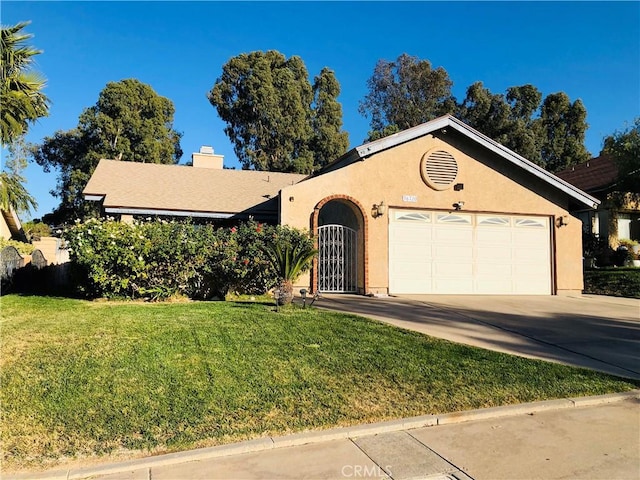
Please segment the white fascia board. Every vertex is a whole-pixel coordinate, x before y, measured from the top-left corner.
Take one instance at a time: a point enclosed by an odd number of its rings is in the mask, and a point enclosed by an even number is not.
[[[365,158],[380,152],[444,128],[450,127],[521,168],[550,184],[591,209],[596,209],[600,201],[521,156],[493,140],[452,116],[444,116],[392,135],[355,148],[361,159]]]
[[[84,197],[85,200],[90,201],[95,201],[99,202],[103,200],[105,196],[106,195],[97,195],[85,194]]]
[[[123,208],[105,207],[105,213],[136,215],[156,215],[171,216],[192,217],[205,218],[226,219],[231,218],[236,214],[223,213],[205,212],[170,210],[149,209]]]

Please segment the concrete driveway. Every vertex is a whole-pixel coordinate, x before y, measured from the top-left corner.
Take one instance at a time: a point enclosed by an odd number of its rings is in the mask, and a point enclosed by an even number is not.
[[[640,379],[640,300],[590,295],[563,296],[452,296],[418,295],[376,298],[351,295],[325,295],[314,304],[321,308],[354,313],[386,322],[402,328],[461,343],[507,353],[588,368],[630,378]]]

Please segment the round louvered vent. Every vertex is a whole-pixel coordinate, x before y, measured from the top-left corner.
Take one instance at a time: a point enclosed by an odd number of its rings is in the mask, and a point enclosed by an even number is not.
[[[441,150],[436,150],[425,153],[421,162],[421,174],[424,181],[431,187],[437,190],[444,190],[452,186],[456,179],[458,172],[458,166],[454,157],[448,152]]]

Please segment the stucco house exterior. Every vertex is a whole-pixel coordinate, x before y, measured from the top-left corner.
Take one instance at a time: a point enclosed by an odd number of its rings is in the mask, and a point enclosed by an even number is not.
[[[577,209],[571,213],[582,220],[584,232],[598,235],[602,239],[606,239],[610,247],[615,250],[619,245],[619,239],[627,239],[640,241],[640,194],[631,192],[620,191],[617,165],[611,157],[605,155],[601,155],[581,164],[573,166],[555,175],[599,199],[601,203],[596,210],[590,209]]]
[[[300,286],[323,292],[353,292],[363,294],[564,294],[582,291],[581,222],[569,213],[574,210],[597,208],[598,200],[530,162],[453,117],[446,116],[353,149],[311,176],[230,170],[209,169],[206,185],[190,183],[206,177],[201,166],[187,167],[101,161],[85,190],[85,198],[101,201],[105,213],[129,215],[141,212],[186,215],[190,210],[214,218],[238,218],[259,213],[266,219],[270,214],[279,223],[311,230],[319,251],[310,274],[299,281]],[[147,191],[158,168],[168,172],[161,187]],[[175,200],[171,207],[158,201],[159,192]],[[122,189],[139,190],[125,195]],[[251,174],[261,181],[246,180]],[[237,205],[225,204],[232,197]],[[198,207],[190,197],[199,197]]]

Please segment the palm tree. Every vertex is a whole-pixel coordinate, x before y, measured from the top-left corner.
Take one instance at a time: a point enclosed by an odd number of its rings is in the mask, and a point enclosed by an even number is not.
[[[28,193],[23,184],[24,178],[17,174],[4,171],[0,173],[0,211],[9,211],[13,209],[18,212],[23,211],[27,211],[31,209],[37,209],[37,203],[33,197]]]
[[[290,304],[293,298],[293,282],[308,268],[311,261],[318,252],[303,241],[294,245],[288,242],[281,242],[275,241],[267,247],[267,253],[270,261],[278,276],[279,281],[276,288],[279,292],[277,300],[279,304]]]
[[[20,31],[30,22],[21,22],[14,26],[1,28],[0,43],[0,75],[0,105],[2,106],[0,120],[1,140],[4,147],[27,132],[29,123],[48,115],[50,101],[42,91],[46,83],[44,77],[37,72],[30,70],[34,62],[34,56],[42,52],[24,43],[33,36]]]
[[[1,28],[0,35],[0,124],[1,142],[3,146],[13,146],[26,134],[29,124],[44,116],[48,115],[49,101],[46,95],[41,91],[47,82],[39,73],[30,70],[34,62],[34,56],[42,52],[26,44],[33,35],[20,32],[30,22],[21,22],[14,26]],[[24,187],[24,178],[15,171],[2,171],[0,175],[0,210],[7,211],[11,210],[24,211],[37,207],[37,203]]]

